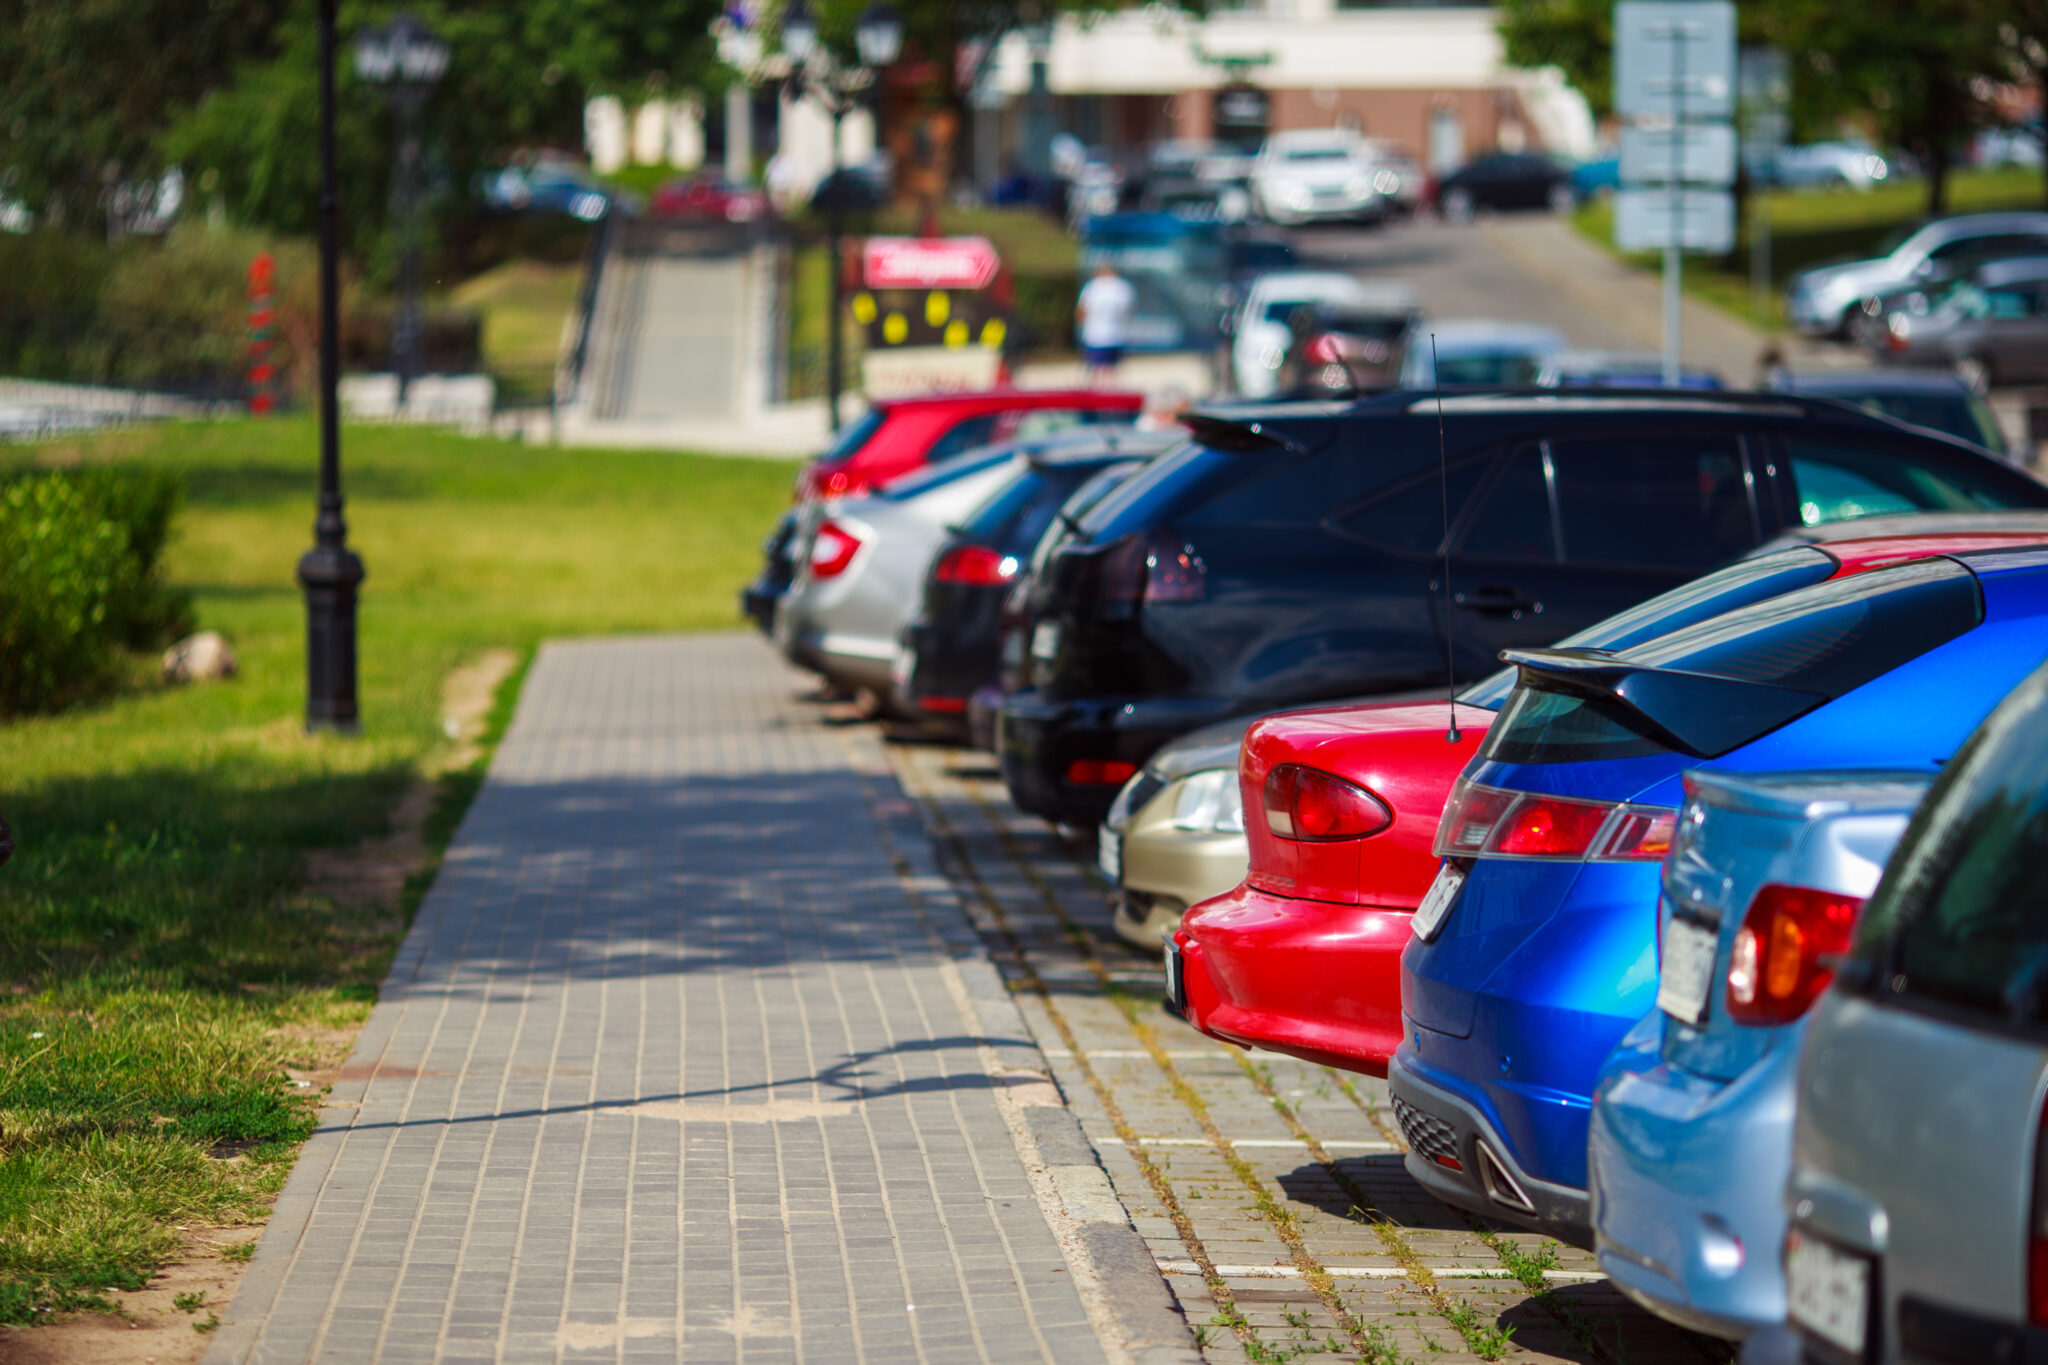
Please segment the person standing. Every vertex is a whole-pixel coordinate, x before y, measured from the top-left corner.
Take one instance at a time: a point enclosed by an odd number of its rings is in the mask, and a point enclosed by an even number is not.
[[[1129,326],[1135,303],[1135,289],[1110,264],[1097,265],[1092,277],[1079,293],[1076,312],[1084,363],[1090,385],[1097,388],[1106,385],[1113,379],[1128,338]]]

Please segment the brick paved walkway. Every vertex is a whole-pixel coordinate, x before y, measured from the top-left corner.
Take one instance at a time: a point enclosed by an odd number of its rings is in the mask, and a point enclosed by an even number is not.
[[[1063,1110],[1019,1122],[1012,1080],[1057,1098],[1027,1037],[994,1036],[1018,1018],[957,908],[917,895],[916,858],[889,829],[894,791],[872,732],[830,725],[756,639],[709,637],[549,645],[537,658],[508,739],[414,926],[323,1122],[293,1174],[208,1361],[617,1360],[1102,1360],[1083,1298],[1102,1283],[1076,1272],[1038,1199],[1053,1184],[1030,1136]],[[1056,1184],[1080,1210],[1095,1190],[1078,1165]],[[1094,1171],[1112,1220],[1122,1213]]]

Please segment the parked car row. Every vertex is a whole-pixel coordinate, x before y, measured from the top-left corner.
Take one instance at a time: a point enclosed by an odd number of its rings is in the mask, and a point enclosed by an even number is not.
[[[796,569],[770,620],[789,657],[905,719],[990,747],[1017,806],[1096,836],[1121,935],[1165,953],[1170,1006],[1213,1037],[1387,1078],[1412,1177],[1450,1205],[1590,1247],[1623,1293],[1678,1324],[1774,1349],[1796,1333],[1816,1359],[1990,1359],[1972,1343],[2031,1340],[2036,1148],[2048,1068],[2037,1019],[2047,930],[2029,897],[2048,741],[2048,632],[2048,489],[1975,444],[1817,393],[1599,387],[1628,360],[1608,357],[1570,391],[1494,381],[1331,404],[1246,405],[1185,415],[1176,431],[1134,428],[1137,400],[1113,395],[973,395],[883,408],[805,476],[785,551]],[[943,448],[969,412],[999,444]]]

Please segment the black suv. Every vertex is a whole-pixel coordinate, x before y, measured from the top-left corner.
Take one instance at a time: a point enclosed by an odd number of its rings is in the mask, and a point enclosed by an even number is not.
[[[2048,487],[1968,446],[1827,400],[1785,395],[1498,390],[1444,396],[1440,461],[1438,401],[1416,392],[1391,393],[1342,410],[1298,404],[1189,418],[1196,439],[1135,475],[1088,513],[1030,587],[1026,685],[1003,699],[996,747],[1009,794],[1021,808],[1069,825],[1099,822],[1120,786],[1166,739],[1230,716],[1337,698],[1443,685],[1448,661],[1459,683],[1491,673],[1502,649],[1545,645],[1729,561],[1784,530],[1888,512],[2048,507]],[[1450,543],[1448,613],[1444,580],[1447,519]]]

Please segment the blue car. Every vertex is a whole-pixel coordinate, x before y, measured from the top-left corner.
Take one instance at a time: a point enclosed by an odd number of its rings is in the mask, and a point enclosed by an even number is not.
[[[1593,1229],[1600,1266],[1626,1295],[1658,1315],[1695,1330],[1738,1339],[1782,1320],[1785,1311],[1783,1186],[1790,1173],[1799,1050],[1807,1011],[1832,976],[1831,956],[1846,950],[1858,914],[1934,776],[1931,765],[1919,773],[1828,772],[1749,776],[1696,770],[1685,778],[1686,799],[1664,868],[1659,920],[1659,1004],[1629,1033],[1603,1067],[1593,1104],[1588,1160]]]
[[[1733,773],[1850,766],[1923,769],[1943,761],[2048,650],[2048,553],[2031,548],[1919,560],[1805,588],[1618,652],[1510,649],[1503,657],[1519,668],[1519,684],[1448,803],[1436,842],[1445,865],[1416,915],[1402,966],[1403,1040],[1388,1070],[1393,1106],[1411,1147],[1407,1170],[1443,1201],[1590,1248],[1587,1154],[1589,1108],[1601,1063],[1655,1001],[1659,981],[1655,931],[1660,862],[1672,841],[1684,772],[1707,762]]]

